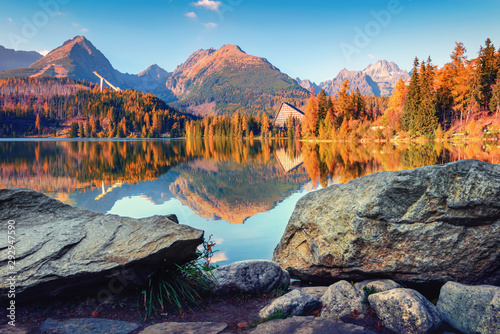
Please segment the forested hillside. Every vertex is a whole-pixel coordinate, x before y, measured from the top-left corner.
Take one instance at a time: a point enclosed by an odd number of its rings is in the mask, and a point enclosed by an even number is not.
[[[76,81],[66,78],[62,79],[54,78],[13,78],[0,81],[0,136],[8,137],[26,135],[67,135],[74,137],[156,137],[164,135],[175,137],[182,135],[186,120],[191,120],[192,116],[181,113],[167,105],[164,101],[151,94],[145,94],[131,90],[116,92],[106,89],[101,92],[98,85],[82,81]],[[65,128],[70,126],[69,132]]]

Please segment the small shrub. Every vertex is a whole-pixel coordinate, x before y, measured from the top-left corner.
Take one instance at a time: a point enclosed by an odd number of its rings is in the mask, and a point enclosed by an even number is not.
[[[377,292],[374,286],[369,286],[371,287],[366,286],[362,288],[365,294],[365,296],[363,300],[363,303],[367,304],[368,302],[368,296],[369,296],[373,294],[377,293]]]

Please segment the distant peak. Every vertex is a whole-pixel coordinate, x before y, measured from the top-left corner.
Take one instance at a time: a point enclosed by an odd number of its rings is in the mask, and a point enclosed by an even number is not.
[[[218,51],[224,52],[225,51],[238,52],[242,52],[244,53],[238,45],[226,44],[227,45],[223,45]]]

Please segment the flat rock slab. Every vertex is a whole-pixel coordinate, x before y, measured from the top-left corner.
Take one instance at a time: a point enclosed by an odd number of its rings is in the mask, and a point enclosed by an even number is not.
[[[146,328],[138,334],[166,334],[164,333],[173,334],[216,334],[220,333],[226,329],[228,325],[224,323],[206,322],[188,322],[184,323],[180,322],[165,322],[150,326]]]
[[[146,283],[149,274],[161,267],[164,261],[182,263],[192,258],[196,248],[203,241],[203,231],[175,223],[171,217],[161,216],[139,219],[100,214],[72,207],[35,191],[20,189],[0,189],[0,225],[5,237],[10,222],[15,226],[16,282],[16,297],[17,301],[49,298],[62,294],[85,293],[90,291],[97,301],[121,292],[125,288],[129,288]],[[8,279],[11,269],[7,266],[8,248],[8,238],[0,238],[0,299],[6,296],[9,285]]]
[[[387,277],[403,283],[424,284],[440,284],[449,281],[456,281],[469,284],[483,284],[500,285],[500,166],[476,160],[464,160],[456,162],[402,171],[376,173],[341,184],[335,185],[307,194],[298,201],[280,242],[274,252],[273,260],[290,273],[292,278],[319,283],[325,283],[337,280],[357,281],[377,277]]]
[[[58,320],[49,319],[45,320],[40,329],[42,334],[128,334],[138,329],[140,325],[135,323],[122,321],[103,319],[82,318],[58,321]]]
[[[333,321],[327,319],[310,316],[306,317],[300,317],[294,316],[294,317],[282,320],[282,319],[273,320],[259,325],[252,331],[249,333],[258,334],[338,334],[375,334],[377,333],[363,327],[351,324]]]

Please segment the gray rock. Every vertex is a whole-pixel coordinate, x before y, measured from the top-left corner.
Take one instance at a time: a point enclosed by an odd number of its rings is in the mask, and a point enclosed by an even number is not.
[[[378,279],[373,279],[371,280],[363,280],[365,281],[355,283],[354,286],[357,289],[363,291],[364,287],[369,288],[373,287],[374,288],[376,292],[382,292],[397,288],[402,288],[402,286],[392,280],[388,279],[384,279],[376,280]]]
[[[44,321],[40,329],[42,334],[127,334],[132,332],[139,328],[139,325],[135,323],[122,321],[103,319],[82,318],[57,321],[50,318]]]
[[[362,319],[366,310],[366,306],[363,302],[365,294],[357,289],[346,281],[339,281],[329,287],[323,296],[320,300],[323,306],[321,313],[321,317],[327,318],[336,321],[343,317],[348,316],[356,311],[359,312],[358,318]]]
[[[291,277],[313,282],[327,282],[333,279],[360,280],[383,276],[406,283],[446,282],[452,280],[467,283],[500,285],[500,166],[475,160],[463,160],[443,165],[430,166],[412,170],[376,173],[342,184],[335,185],[307,194],[299,200],[279,244],[275,250],[273,260],[290,272]]]
[[[301,287],[297,288],[297,289],[307,293],[315,297],[319,300],[326,292],[328,288],[328,286],[312,286],[308,287]]]
[[[417,291],[410,289],[398,288],[370,295],[368,298],[370,305],[375,311],[379,319],[382,320],[387,328],[401,334],[424,334],[431,333],[439,327],[441,323],[441,318],[437,308]]]
[[[258,334],[270,334],[268,333],[277,334],[374,334],[376,333],[363,327],[362,327],[351,324],[329,320],[324,318],[320,318],[312,316],[304,317],[299,317],[295,316],[287,319],[277,319],[258,325],[255,330],[254,330],[249,333]]]
[[[166,333],[173,334],[216,334],[220,333],[225,330],[228,326],[224,323],[206,322],[187,322],[183,323],[177,322],[164,322],[147,327],[142,331],[138,334],[162,334]]]
[[[246,293],[253,294],[268,293],[277,288],[288,288],[290,281],[289,273],[282,269],[275,262],[264,260],[250,260],[237,262],[213,270],[213,274],[217,281],[215,292],[224,294],[231,293]]]
[[[478,333],[487,334],[500,333],[500,287],[487,285],[473,286],[469,286],[454,282],[447,282],[441,289],[437,307],[441,313],[442,319],[453,327],[465,333]]]
[[[29,334],[29,330],[25,328],[17,327],[19,326],[17,323],[15,327],[10,325],[8,325],[0,326],[0,333],[5,334]]]
[[[8,220],[15,221],[16,283],[16,298],[20,300],[48,298],[65,293],[92,293],[94,302],[101,302],[127,288],[146,282],[149,274],[161,267],[164,261],[181,263],[191,259],[197,247],[203,240],[203,231],[175,223],[164,217],[158,216],[142,219],[135,219],[109,215],[104,215],[72,207],[35,191],[19,189],[1,189],[0,194],[0,220],[3,233],[7,235]],[[0,238],[0,295],[5,297],[9,288],[8,278],[11,271],[7,265],[8,245],[8,238]]]
[[[266,318],[273,314],[276,310],[281,310],[284,314],[289,315],[301,316],[310,314],[319,304],[319,299],[307,293],[300,290],[296,289],[274,300],[271,304],[267,306],[258,313],[261,318]]]

